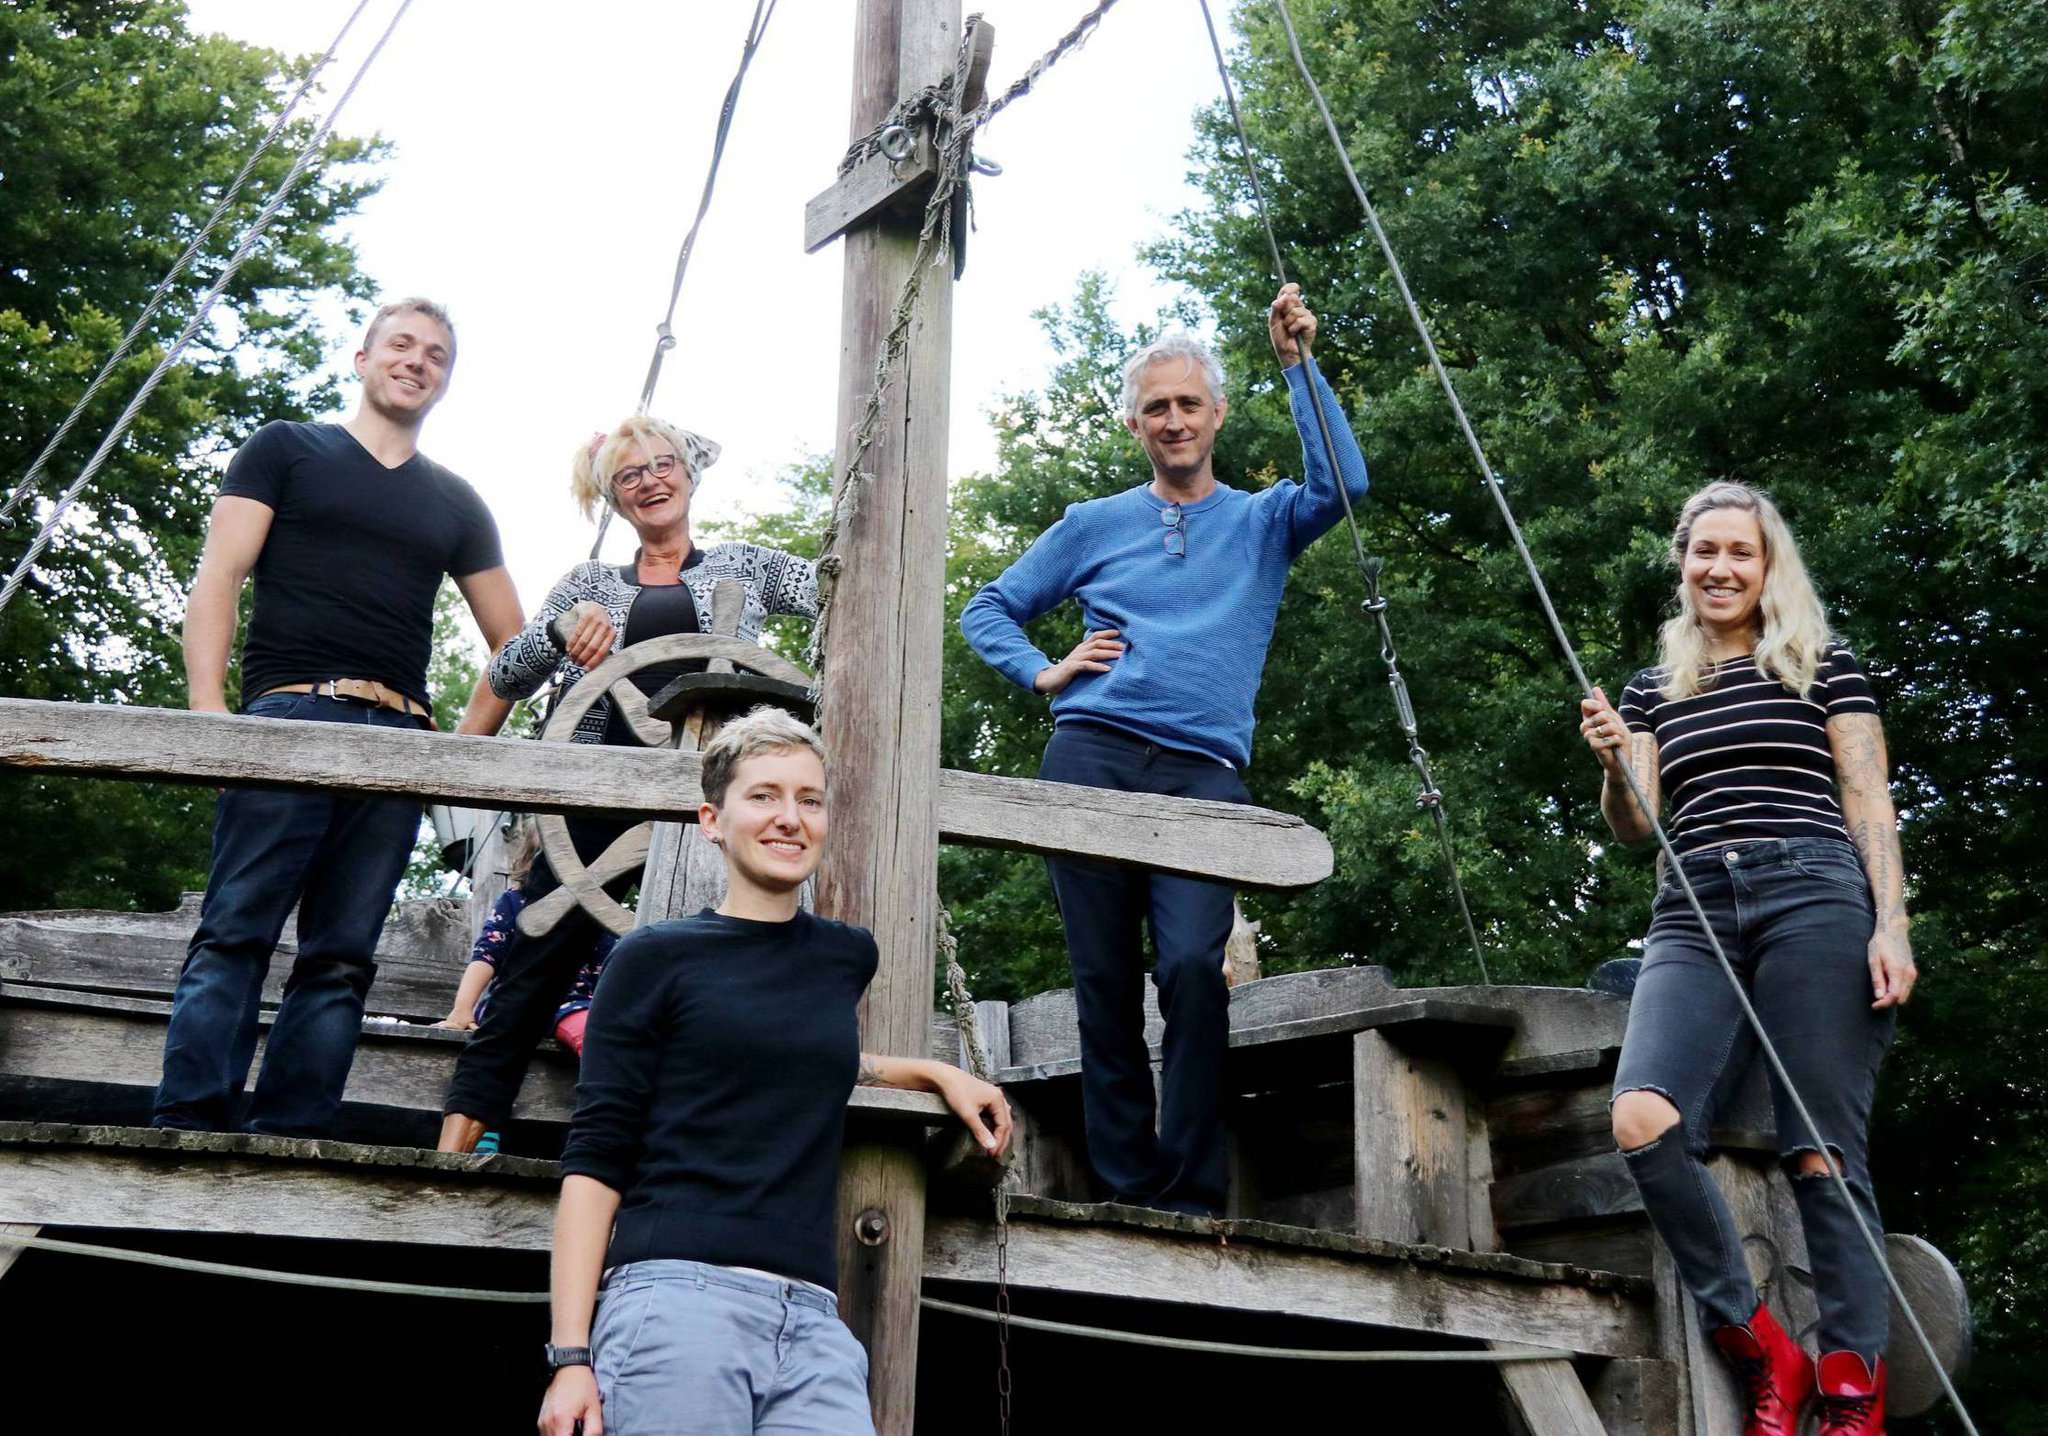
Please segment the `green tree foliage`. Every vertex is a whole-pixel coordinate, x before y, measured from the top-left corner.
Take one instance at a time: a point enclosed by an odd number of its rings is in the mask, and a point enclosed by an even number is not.
[[[0,477],[11,489],[60,423],[266,130],[308,64],[188,28],[182,4],[121,0],[35,0],[0,8],[0,371],[8,376],[0,416]],[[267,419],[312,417],[337,402],[332,386],[311,381],[333,342],[313,316],[318,303],[369,297],[369,285],[335,227],[375,189],[360,167],[383,152],[377,143],[332,138],[227,292],[215,325],[184,353],[0,622],[0,691],[20,697],[183,705],[178,628],[222,462],[245,437]],[[204,877],[212,795],[204,790],[11,778],[0,849],[0,885],[11,905],[166,906]],[[49,469],[45,495],[69,482],[178,330],[314,126],[298,118],[259,167],[232,213],[176,287],[145,339],[92,405]],[[11,568],[41,512],[30,504],[13,534],[0,535],[0,559]]]

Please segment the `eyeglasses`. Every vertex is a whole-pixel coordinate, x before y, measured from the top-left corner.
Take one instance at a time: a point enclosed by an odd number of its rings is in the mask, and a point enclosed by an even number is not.
[[[1180,504],[1172,504],[1161,510],[1161,520],[1166,529],[1163,537],[1165,549],[1170,556],[1184,557],[1186,552],[1186,530],[1182,527],[1183,515]]]
[[[612,478],[613,485],[621,492],[632,492],[650,475],[656,478],[666,478],[675,471],[680,461],[674,454],[664,454],[655,457],[645,464],[631,466],[617,471]]]

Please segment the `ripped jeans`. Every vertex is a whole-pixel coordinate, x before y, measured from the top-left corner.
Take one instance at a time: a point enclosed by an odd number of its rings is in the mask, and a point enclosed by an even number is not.
[[[1874,1234],[1882,1231],[1868,1171],[1867,1134],[1877,1074],[1893,1033],[1895,1009],[1874,1010],[1867,951],[1875,920],[1869,887],[1856,850],[1838,838],[1797,838],[1750,842],[1688,855],[1681,860],[1724,949]],[[1667,877],[1657,896],[1615,1082],[1614,1095],[1650,1090],[1670,1100],[1681,1122],[1652,1143],[1623,1153],[1649,1216],[1709,1325],[1746,1324],[1759,1301],[1730,1212],[1702,1162],[1718,1104],[1732,1095],[1756,1052],[1756,1041],[1682,891]],[[1793,1160],[1816,1149],[1809,1133],[1773,1077],[1772,1090],[1780,1153],[1787,1161],[1814,1271],[1822,1351],[1852,1350],[1871,1360],[1886,1349],[1889,1302],[1883,1272],[1829,1176],[1798,1174]]]

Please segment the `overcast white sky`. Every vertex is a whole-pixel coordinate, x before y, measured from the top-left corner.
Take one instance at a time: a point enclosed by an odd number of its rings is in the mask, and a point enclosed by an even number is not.
[[[522,600],[530,609],[591,541],[567,496],[567,456],[577,440],[629,413],[638,396],[679,243],[698,198],[718,108],[753,10],[752,0],[416,0],[337,128],[394,142],[382,189],[349,226],[365,269],[386,297],[422,292],[447,302],[460,326],[461,358],[448,396],[428,423],[422,448],[475,483],[497,515]],[[953,473],[985,467],[994,455],[985,408],[998,393],[1040,383],[1051,359],[1030,311],[1068,298],[1084,269],[1111,273],[1125,321],[1152,317],[1171,297],[1136,261],[1136,251],[1199,197],[1186,184],[1193,111],[1218,93],[1197,0],[1123,0],[1088,42],[985,130],[979,148],[1007,172],[976,183],[978,225],[955,303]],[[854,0],[781,0],[746,83],[711,210],[693,259],[655,409],[725,445],[697,501],[706,518],[761,500],[784,463],[833,447],[841,269],[838,245],[808,257],[800,248],[803,204],[830,183],[848,139]],[[193,27],[293,53],[319,54],[354,0],[189,0]],[[998,30],[990,88],[1007,83],[1085,10],[1085,0],[969,0]],[[329,74],[326,105],[338,94],[398,2],[373,0]],[[630,552],[630,536],[614,534],[606,553]]]

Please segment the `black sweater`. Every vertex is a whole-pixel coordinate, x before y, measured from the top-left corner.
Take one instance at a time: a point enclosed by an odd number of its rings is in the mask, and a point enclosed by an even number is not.
[[[803,913],[786,923],[752,921],[706,912],[636,930],[616,945],[597,990],[586,1030],[577,1105],[561,1163],[564,1175],[586,1175],[623,1194],[606,1264],[677,1258],[761,1269],[830,1287],[837,1285],[833,1217],[846,1105],[860,1061],[857,1004],[877,967],[878,951],[870,932]]]

